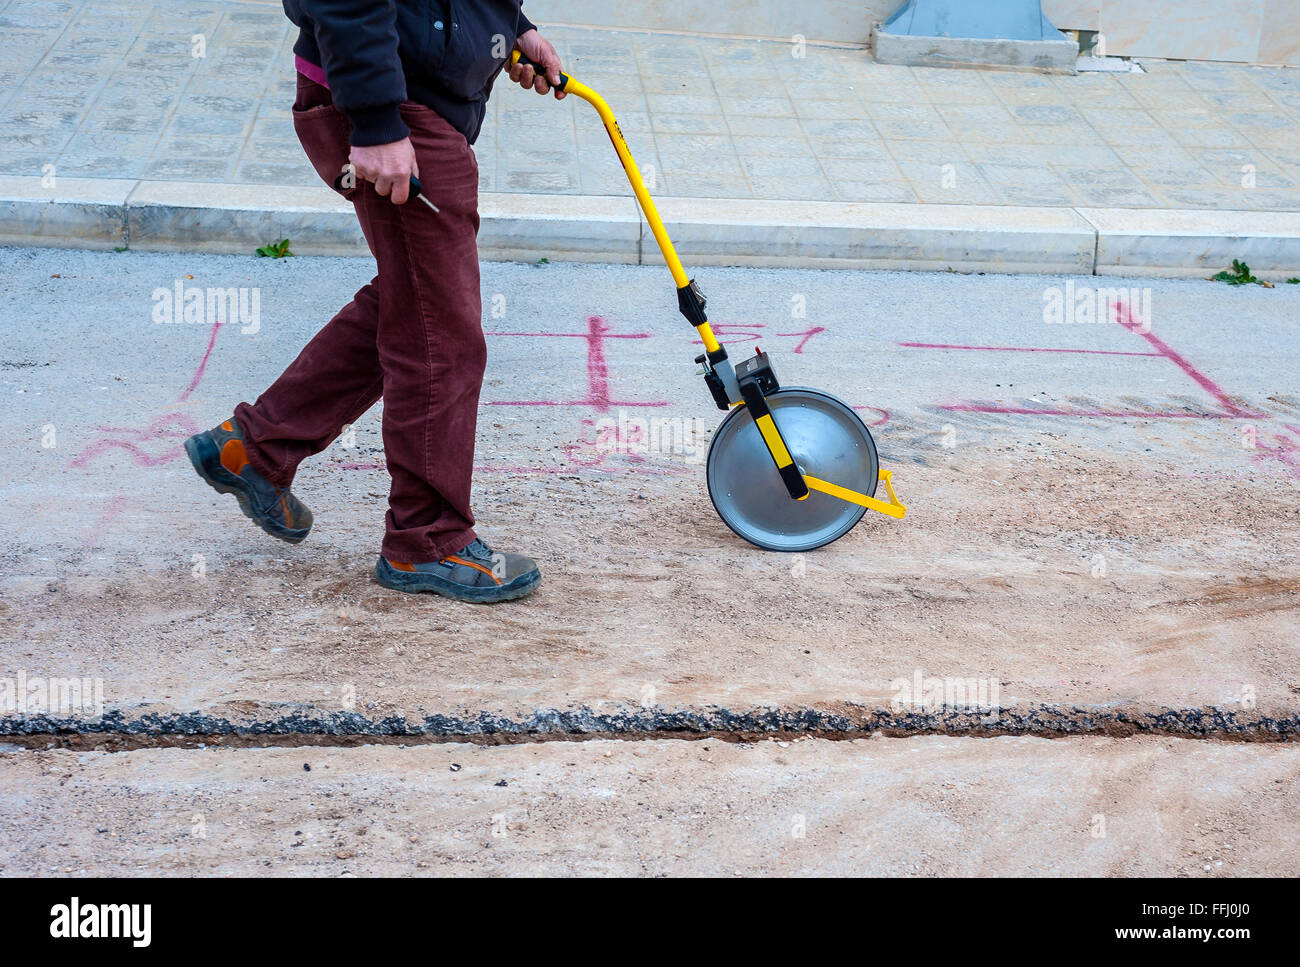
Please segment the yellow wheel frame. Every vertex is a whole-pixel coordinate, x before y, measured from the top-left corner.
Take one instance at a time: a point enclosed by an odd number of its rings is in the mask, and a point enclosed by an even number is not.
[[[566,74],[561,74],[560,90],[585,100],[595,108],[608,134],[676,285],[680,289],[691,283],[683,266],[612,111],[605,100],[596,91]],[[890,499],[888,503],[830,482],[803,475],[807,487],[898,519],[905,517],[906,508],[893,492],[890,471],[881,469],[878,478],[885,486]],[[793,462],[777,429],[770,416],[759,417],[771,426],[759,425],[762,436],[778,468]],[[715,352],[722,347],[706,321],[696,326],[708,352]],[[515,49],[511,55],[511,65],[517,63],[523,55]]]

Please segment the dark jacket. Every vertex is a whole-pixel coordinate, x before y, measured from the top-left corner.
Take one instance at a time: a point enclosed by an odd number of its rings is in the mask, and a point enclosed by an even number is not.
[[[353,124],[352,143],[359,146],[382,144],[400,140],[409,133],[397,107],[408,98],[435,110],[473,143],[481,128],[492,83],[508,59],[517,35],[534,28],[521,11],[521,0],[282,0],[287,17],[301,30],[293,52],[323,69],[335,102]]]

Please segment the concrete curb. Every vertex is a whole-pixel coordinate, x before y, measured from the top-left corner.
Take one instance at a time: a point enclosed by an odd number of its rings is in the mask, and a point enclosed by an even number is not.
[[[1185,277],[1203,278],[1241,259],[1261,278],[1275,281],[1300,275],[1300,212],[1194,211],[792,201],[668,197],[657,204],[687,265],[714,265]],[[298,255],[364,255],[368,250],[349,205],[326,188],[93,179],[60,179],[52,189],[35,177],[0,176],[0,244],[251,254],[261,244],[287,237]],[[489,193],[480,195],[480,249],[484,259],[533,261],[540,258],[662,265],[656,244],[632,197]]]
[[[1278,212],[1077,209],[1098,230],[1095,274],[1154,276],[1187,275],[1206,276],[1229,267],[1234,258],[1246,262],[1257,276],[1275,281],[1300,275],[1300,213]]]
[[[872,49],[877,63],[937,67],[976,67],[982,69],[1014,69],[1066,74],[1074,74],[1080,46],[1059,34],[1060,40],[1045,39],[1031,40],[1024,39],[923,36],[892,32],[879,26],[872,30]]]

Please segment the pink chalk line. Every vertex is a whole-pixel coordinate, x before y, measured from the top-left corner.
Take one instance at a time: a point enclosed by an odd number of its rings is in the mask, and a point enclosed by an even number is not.
[[[947,344],[937,344],[913,342],[900,342],[899,345],[904,347],[949,350],[975,350],[980,351],[1046,353],[1068,353],[1149,357],[1159,357],[1161,353],[1151,352],[1137,352],[1068,348],[986,346]]]
[[[125,450],[136,465],[150,467],[167,463],[184,453],[181,445],[172,446],[155,457],[138,444],[152,443],[178,438],[183,439],[199,431],[193,420],[185,413],[163,413],[156,416],[143,428],[100,426],[95,428],[102,434],[108,434],[92,442],[81,454],[70,461],[68,467],[79,469],[84,468],[99,455],[113,448]],[[185,402],[202,381],[222,323],[218,321],[213,324],[205,351],[185,390],[179,395],[173,405]]]
[[[220,320],[213,324],[206,350],[188,386],[177,399],[176,402],[184,402],[198,386],[204,375],[210,357],[213,351],[219,330],[223,324]]]
[[[1140,336],[1156,351],[1140,352],[1041,347],[975,346],[970,345],[899,342],[903,347],[951,350],[973,350],[1009,352],[1069,353],[1166,358],[1212,396],[1225,412],[1192,413],[1167,411],[1133,411],[1107,408],[1083,409],[1020,407],[973,403],[941,404],[942,409],[959,412],[1082,418],[1169,419],[1232,419],[1239,418],[1268,419],[1269,415],[1244,409],[1234,402],[1222,388],[1161,339],[1150,332],[1140,319],[1134,317],[1131,307],[1123,303],[1116,303],[1116,321],[1127,330]]]
[[[535,467],[502,465],[478,465],[473,468],[474,473],[515,475],[519,476],[542,475],[578,475],[589,472],[593,472],[617,475],[640,475],[657,476],[686,474],[692,472],[689,468],[637,466],[633,467],[609,467],[594,465]],[[330,467],[348,471],[387,470],[384,463],[329,463]]]
[[[578,400],[565,401],[549,400],[527,401],[491,401],[484,404],[494,406],[591,406],[598,412],[607,412],[613,407],[660,407],[670,405],[667,401],[648,402],[636,401],[615,401],[610,398],[610,376],[604,348],[604,340],[608,338],[627,339],[642,339],[650,337],[648,333],[621,334],[612,332],[608,324],[602,317],[594,315],[587,318],[588,328],[586,333],[551,333],[531,332],[519,333],[503,332],[487,334],[502,336],[525,336],[584,339],[587,344],[587,363],[588,391],[586,397]]]
[[[1117,322],[1126,329],[1139,335],[1145,340],[1161,355],[1177,366],[1190,378],[1214,397],[1230,416],[1264,419],[1268,418],[1268,414],[1253,412],[1241,408],[1212,380],[1196,368],[1185,358],[1153,333],[1149,331],[1140,319],[1135,319],[1130,306],[1119,302],[1116,306]]]

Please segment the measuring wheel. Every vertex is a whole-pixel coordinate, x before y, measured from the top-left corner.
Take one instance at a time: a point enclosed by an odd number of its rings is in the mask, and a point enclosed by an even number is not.
[[[830,394],[803,387],[781,388],[768,356],[755,347],[755,355],[734,364],[707,321],[705,296],[683,266],[610,107],[598,93],[562,72],[555,86],[592,104],[600,117],[675,284],[679,312],[694,326],[705,351],[694,359],[717,408],[728,413],[713,437],[707,460],[707,486],[716,511],[736,534],[761,548],[798,553],[827,545],[850,531],[869,509],[901,521],[908,510],[893,491],[890,471],[879,468],[876,448],[870,432],[851,407]],[[512,63],[531,65],[538,76],[545,72],[517,50],[511,53]],[[888,501],[875,498],[878,481],[884,483]]]
[[[726,417],[712,438],[707,460],[707,483],[712,502],[724,522],[739,536],[760,547],[783,552],[808,551],[830,543],[847,533],[864,515],[866,508],[819,491],[810,491],[804,499],[793,499],[773,465],[772,458],[748,407],[737,407]],[[834,482],[868,496],[874,496],[879,477],[878,454],[869,430],[851,407],[828,393],[802,387],[785,387],[766,398],[785,443],[801,474]]]

